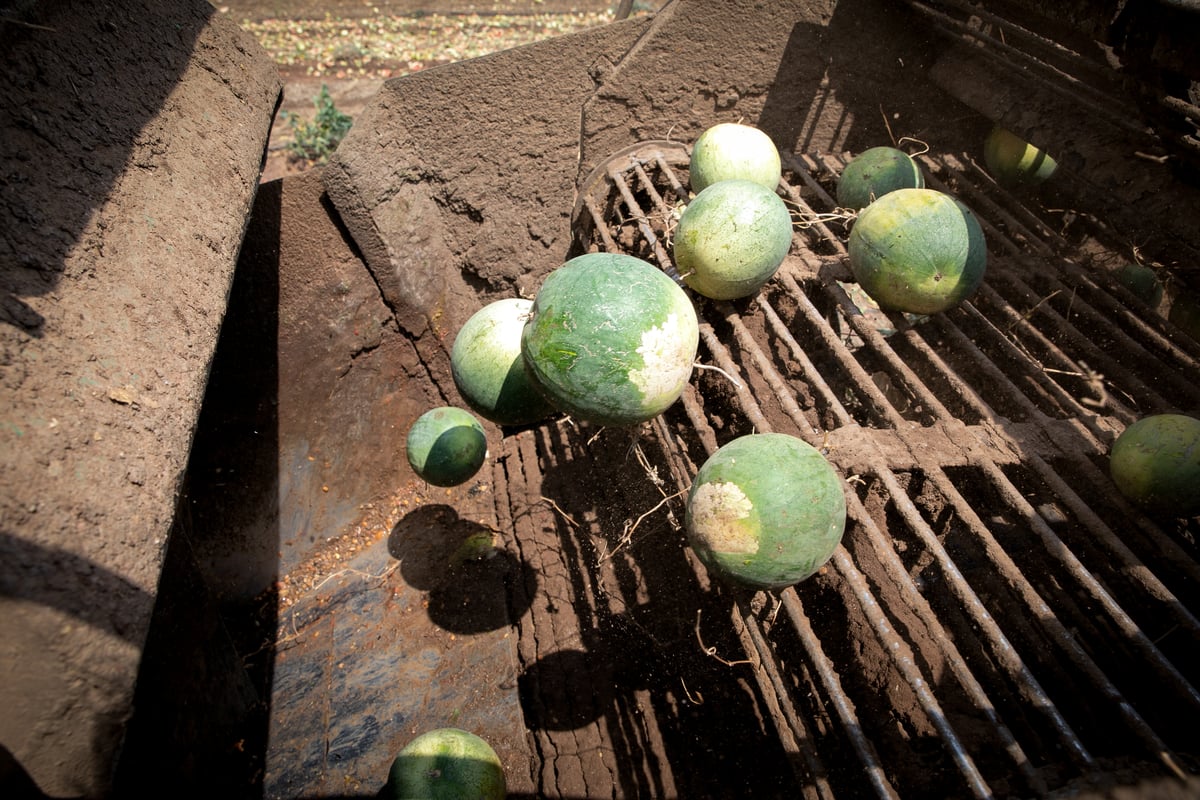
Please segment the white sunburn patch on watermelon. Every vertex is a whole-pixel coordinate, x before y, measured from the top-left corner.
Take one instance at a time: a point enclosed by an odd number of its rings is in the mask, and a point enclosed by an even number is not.
[[[644,367],[629,371],[629,379],[641,392],[648,403],[654,403],[678,395],[681,386],[686,383],[693,369],[694,347],[694,337],[686,334],[689,325],[675,313],[670,313],[664,323],[644,332],[636,352],[643,358]]]
[[[753,555],[759,550],[759,539],[752,521],[753,503],[736,484],[727,482],[712,482],[699,485],[690,501],[695,533],[714,553]]]

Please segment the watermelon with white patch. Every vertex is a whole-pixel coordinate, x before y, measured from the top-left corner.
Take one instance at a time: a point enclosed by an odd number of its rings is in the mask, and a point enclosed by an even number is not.
[[[530,376],[553,406],[575,418],[603,425],[632,425],[658,416],[678,399],[691,375],[698,345],[698,322],[694,307],[684,291],[666,274],[645,261],[625,254],[589,253],[570,260],[548,275],[536,296],[522,335],[522,353]]]
[[[819,451],[798,438],[786,434],[766,433],[742,436],[722,446],[703,464],[693,483],[687,501],[685,523],[690,546],[708,569],[736,583],[759,589],[777,589],[792,585],[812,575],[829,560],[842,538],[847,514],[841,479]]]

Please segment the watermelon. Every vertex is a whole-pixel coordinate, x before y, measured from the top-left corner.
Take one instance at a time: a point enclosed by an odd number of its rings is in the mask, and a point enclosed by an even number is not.
[[[772,190],[752,181],[726,180],[711,185],[699,193],[687,206],[681,215],[674,233],[674,256],[677,268],[687,286],[705,297],[724,300],[746,297],[756,292],[775,274],[789,250],[792,240],[792,223],[789,211],[781,198]]]
[[[909,155],[896,148],[881,146],[865,150],[848,163],[839,178],[836,191],[839,206],[857,211],[867,206],[874,200],[894,190],[904,188],[924,188],[924,178],[918,165]]]
[[[632,425],[655,417],[677,400],[691,376],[699,341],[698,322],[694,307],[685,292],[665,273],[643,260],[623,254],[591,253],[573,258],[549,274],[538,292],[522,334],[521,349],[530,376],[552,405],[577,419],[603,425]]]
[[[1129,263],[1116,270],[1116,279],[1133,294],[1149,306],[1157,307],[1163,298],[1164,288],[1162,283],[1154,269],[1138,263]]]
[[[479,421],[468,412],[457,407],[445,406],[428,410],[414,422],[409,431],[406,444],[407,456],[410,465],[419,476],[430,484],[445,487],[455,486],[467,481],[479,471],[487,455],[486,435]]]
[[[720,123],[705,130],[696,141],[692,150],[689,166],[690,186],[693,193],[699,193],[709,186],[724,180],[741,179],[756,182],[773,191],[781,180],[781,160],[776,146],[767,134],[755,127],[734,123]]]
[[[532,301],[521,298],[510,298],[492,302],[472,315],[457,333],[451,353],[451,369],[454,382],[466,403],[479,415],[499,425],[514,426],[535,423],[547,417],[555,411],[547,402],[527,375],[521,351],[521,334],[532,307]]]
[[[1110,474],[1119,491],[1134,504],[1152,513],[1176,517],[1186,517],[1200,513],[1200,419],[1180,414],[1159,414],[1145,417],[1130,425],[1116,439],[1110,451]]]
[[[479,736],[458,728],[443,728],[427,732],[414,739],[400,751],[391,765],[387,782],[380,796],[389,800],[503,800],[506,796],[506,777],[499,758],[491,746]]]
[[[986,267],[986,244],[981,226],[971,211],[959,201],[936,190],[911,188],[890,192],[863,209],[855,221],[848,241],[848,253],[851,269],[859,284],[884,310],[926,315],[948,310],[971,296],[982,282]]]
[[[792,585],[812,575],[831,557],[842,538],[847,514],[841,479],[819,451],[794,436],[775,433],[744,435],[722,446],[700,467],[687,498],[685,524],[690,546],[708,569],[735,583],[754,588],[776,589]]]
[[[1057,168],[1057,163],[1051,156],[1004,128],[995,125],[986,138],[984,145],[984,160],[989,171],[997,183],[1008,188],[1033,187],[1047,180]]]

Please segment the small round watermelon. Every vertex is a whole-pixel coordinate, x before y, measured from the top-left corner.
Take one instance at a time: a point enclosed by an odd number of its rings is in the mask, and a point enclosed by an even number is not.
[[[919,166],[907,153],[893,147],[881,146],[865,150],[848,163],[839,178],[836,191],[839,206],[859,211],[875,200],[892,191],[904,188],[924,188],[924,178]]]
[[[678,399],[691,375],[699,342],[698,322],[694,307],[684,291],[662,271],[640,259],[619,253],[589,253],[570,260],[549,274],[538,292],[522,335],[522,353],[531,378],[553,406],[579,420],[605,425],[631,425],[656,417]]]
[[[427,482],[436,486],[449,487],[464,483],[479,471],[487,455],[486,433],[476,418],[465,410],[450,406],[443,406],[426,412],[414,422],[408,433],[406,446],[408,461],[416,473]]]
[[[1057,168],[1057,162],[1043,151],[1004,128],[995,125],[986,138],[984,145],[984,160],[989,172],[1000,185],[1008,188],[1033,187],[1047,180]]]
[[[516,426],[537,422],[552,414],[553,410],[527,375],[520,348],[521,334],[532,307],[532,301],[521,298],[509,298],[490,303],[471,316],[458,332],[451,353],[451,369],[454,382],[466,403],[478,414],[499,425]]]
[[[863,209],[855,221],[848,241],[848,254],[852,272],[862,289],[885,310],[927,315],[951,309],[972,295],[982,282],[986,268],[986,242],[979,222],[967,207],[952,197],[936,190],[911,188],[890,192]]]
[[[705,130],[694,144],[689,164],[690,188],[697,194],[719,181],[737,179],[754,181],[773,191],[781,180],[781,160],[776,146],[767,134],[758,128],[736,123],[720,123]]]
[[[680,217],[674,233],[674,255],[677,269],[689,287],[700,294],[713,299],[727,300],[745,297],[756,292],[777,272],[792,244],[792,223],[789,211],[781,198],[772,190],[752,181],[726,180],[708,186],[689,203]]]
[[[501,761],[491,746],[479,736],[457,728],[443,728],[424,733],[413,740],[401,750],[392,763],[388,779],[381,796],[390,800],[503,800],[506,796],[506,778]]]
[[[1150,512],[1179,517],[1185,517],[1200,513],[1200,419],[1180,414],[1159,414],[1145,417],[1130,425],[1115,441],[1110,452],[1110,472],[1115,485],[1127,499]]]
[[[706,568],[732,581],[753,588],[776,589],[792,585],[812,575],[829,560],[842,538],[847,514],[841,479],[819,451],[798,438],[786,434],[766,433],[742,436],[722,446],[703,464],[693,483],[687,500],[685,522],[689,543]]]

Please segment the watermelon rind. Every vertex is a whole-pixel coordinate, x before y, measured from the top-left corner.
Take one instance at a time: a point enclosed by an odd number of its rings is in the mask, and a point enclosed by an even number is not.
[[[793,230],[791,216],[784,202],[774,191],[752,181],[728,180],[712,184],[698,194],[687,206],[681,215],[673,235],[675,265],[687,286],[705,297],[720,300],[733,300],[753,295],[776,273],[791,247]]]
[[[506,796],[506,779],[502,764],[494,749],[481,737],[459,728],[443,728],[426,732],[414,739],[400,751],[391,765],[387,782],[380,796],[389,800],[503,800]]]
[[[523,298],[507,298],[492,302],[475,312],[458,331],[451,352],[451,375],[463,399],[474,412],[496,424],[506,426],[519,426],[538,422],[551,415],[554,411],[527,374],[521,351],[521,335],[533,305],[531,300]]]
[[[846,519],[845,497],[840,477],[820,452],[797,437],[776,433],[744,435],[723,445],[705,461],[695,478],[687,499],[685,526],[692,549],[709,570],[736,584],[761,589],[779,589],[809,578],[829,560],[842,538]]]
[[[1200,419],[1181,414],[1156,414],[1139,419],[1124,430],[1116,439],[1110,451],[1110,474],[1119,491],[1134,504],[1152,513],[1176,517],[1185,517],[1200,513]]]
[[[626,426],[655,418],[678,400],[692,373],[701,334],[695,310],[686,293],[662,271],[643,260],[620,253],[588,253],[572,259],[550,273],[538,291],[521,337],[521,351],[530,376],[551,405],[575,419],[601,425]]]
[[[936,190],[912,188],[890,192],[863,209],[854,222],[847,247],[852,274],[865,292],[885,310],[927,315],[949,310],[973,295],[983,281],[987,261],[986,242],[981,226],[972,212],[957,199]]]
[[[697,139],[693,146],[689,164],[689,181],[692,192],[697,194],[719,181],[739,179],[752,181],[774,191],[781,179],[781,160],[776,145],[765,132],[755,127],[738,123],[719,123],[705,130]]]
[[[451,487],[464,483],[478,472],[487,457],[486,435],[478,420],[469,412],[453,406],[443,406],[426,411],[410,427],[406,442],[406,454],[411,467],[425,481],[436,486]]]
[[[836,191],[838,206],[854,210],[860,210],[889,192],[904,188],[924,188],[924,178],[919,166],[908,154],[896,148],[885,146],[878,146],[863,151],[847,164],[838,180]]]
[[[994,126],[986,137],[984,145],[984,160],[989,172],[998,184],[1010,189],[1034,187],[1049,179],[1057,169],[1057,162],[1047,153],[1001,126]]]

